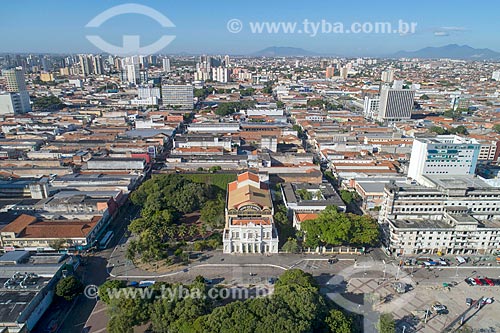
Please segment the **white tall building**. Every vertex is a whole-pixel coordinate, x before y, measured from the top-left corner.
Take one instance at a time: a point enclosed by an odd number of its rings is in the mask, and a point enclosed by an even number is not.
[[[214,81],[225,83],[229,81],[229,71],[227,68],[219,66],[220,67],[213,67],[212,70],[212,77]]]
[[[492,79],[497,80],[495,81],[500,81],[500,71],[494,71],[492,74]]]
[[[1,93],[0,94],[0,114],[16,114],[23,113],[23,111],[20,97],[19,93],[15,93],[3,92]]]
[[[161,96],[160,88],[156,87],[139,87],[138,90],[138,95],[139,99],[146,99],[152,97],[160,98]]]
[[[393,81],[394,79],[394,71],[393,69],[389,69],[389,70],[382,71],[381,76],[381,80],[386,83],[389,83]]]
[[[16,68],[2,71],[2,75],[4,76],[6,82],[6,86],[7,92],[14,93],[18,95],[9,97],[14,104],[19,104],[21,109],[15,108],[22,113],[30,112],[31,108],[30,99],[25,82],[24,71],[21,67]]]
[[[175,107],[179,107],[182,109],[193,109],[194,105],[194,101],[193,86],[189,85],[162,85],[161,91],[162,93],[162,104],[165,106]]]
[[[367,96],[366,95],[364,102],[364,110],[363,110],[365,118],[370,119],[375,119],[377,118],[380,104],[380,100],[379,97],[371,98]]]
[[[480,144],[474,139],[469,139],[454,135],[441,135],[434,138],[414,139],[408,172],[408,176],[425,186],[425,181],[422,176],[433,175],[461,175],[474,174],[476,167],[480,151]]]
[[[387,86],[382,86],[380,97],[380,102],[379,111],[377,116],[377,120],[385,122],[392,121],[399,121],[411,118],[414,102],[415,91],[410,89],[397,89]]]
[[[163,67],[163,71],[166,72],[170,72],[171,70],[170,63],[170,59],[168,58],[164,58],[162,62]]]

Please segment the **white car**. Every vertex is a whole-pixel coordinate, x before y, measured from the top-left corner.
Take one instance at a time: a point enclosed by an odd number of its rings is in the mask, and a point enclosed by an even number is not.
[[[441,304],[437,303],[433,305],[432,308],[434,311],[439,312],[447,310],[447,307]]]
[[[493,299],[491,298],[483,298],[481,302],[483,305],[486,304],[491,304],[493,303]]]

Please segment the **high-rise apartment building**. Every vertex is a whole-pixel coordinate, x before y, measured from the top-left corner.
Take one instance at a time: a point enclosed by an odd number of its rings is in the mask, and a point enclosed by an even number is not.
[[[394,79],[394,71],[393,69],[389,69],[389,70],[382,71],[381,76],[381,78],[382,82],[387,83],[389,83],[393,81]]]
[[[225,83],[229,81],[229,71],[227,68],[219,66],[220,67],[213,67],[212,70],[212,77],[214,81]]]
[[[170,72],[171,70],[170,63],[170,59],[168,58],[164,58],[162,62],[163,67],[163,71],[166,72]]]
[[[327,66],[329,67],[326,67],[325,72],[325,76],[327,79],[332,78],[335,76],[335,67],[331,66]]]
[[[10,97],[13,101],[19,99],[20,107],[21,108],[17,108],[17,113],[25,113],[31,111],[31,107],[29,94],[27,90],[24,74],[24,70],[19,67],[14,69],[4,70],[3,69],[2,73],[5,79],[7,92],[15,93],[19,96],[14,97]]]

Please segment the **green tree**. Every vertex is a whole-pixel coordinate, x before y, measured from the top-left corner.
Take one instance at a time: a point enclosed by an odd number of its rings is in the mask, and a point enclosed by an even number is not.
[[[378,242],[379,234],[378,225],[371,217],[339,212],[336,206],[330,206],[323,210],[316,219],[305,221],[302,224],[302,229],[306,236],[305,245],[313,248],[323,244],[336,246],[345,244],[349,245],[368,246],[373,246]]]
[[[63,278],[57,283],[55,291],[56,295],[62,297],[66,300],[71,301],[83,291],[83,286],[81,282],[74,276],[70,276]]]
[[[429,130],[429,132],[438,134],[439,135],[443,135],[448,134],[448,132],[445,128],[438,126],[432,126]]]
[[[208,201],[203,206],[201,210],[201,220],[207,223],[215,228],[222,228],[224,225],[224,219],[225,203],[221,198],[216,199]]]
[[[419,98],[422,100],[429,100],[430,99],[428,95],[424,94]]]
[[[500,124],[495,124],[492,129],[497,133],[500,133]]]
[[[358,200],[359,197],[356,192],[354,192],[346,190],[340,190],[340,195],[343,201],[348,205],[352,203],[353,201]]]
[[[282,247],[282,250],[288,253],[298,253],[300,252],[300,248],[296,239],[292,238],[288,238],[288,239]]]
[[[117,290],[121,288],[125,287],[125,282],[120,280],[107,280],[100,286],[99,287],[98,291],[99,299],[105,303],[110,305],[110,294],[113,290]]]
[[[329,313],[325,320],[325,322],[329,328],[330,332],[341,333],[351,333],[352,322],[351,318],[347,317],[344,313],[339,310],[333,309]]]
[[[110,317],[110,319],[107,324],[106,329],[107,327],[107,332],[112,333],[132,333],[133,331],[133,326],[129,318],[125,316],[115,315]]]
[[[393,315],[390,313],[385,313],[380,316],[377,328],[380,333],[394,333],[396,332],[395,325],[395,321]]]
[[[461,125],[458,126],[453,128],[449,130],[450,134],[468,135],[469,134],[467,128],[465,126]]]

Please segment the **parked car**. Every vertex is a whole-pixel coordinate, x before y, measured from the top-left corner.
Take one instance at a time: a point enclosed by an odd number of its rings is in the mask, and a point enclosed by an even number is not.
[[[490,304],[492,304],[494,300],[492,299],[494,298],[482,298],[481,301],[481,305]]]
[[[483,284],[483,282],[478,278],[473,278],[476,284],[477,285],[482,286]]]
[[[469,277],[470,278],[466,278],[465,281],[468,285],[473,286],[475,286],[477,284],[474,279]]]
[[[448,312],[447,311],[447,307],[439,303],[435,303],[432,307],[432,308],[435,312],[439,314]]]
[[[468,307],[472,306],[473,302],[473,299],[471,298],[466,298],[466,304]]]
[[[483,280],[490,286],[494,286],[495,284],[493,281],[485,277]]]

